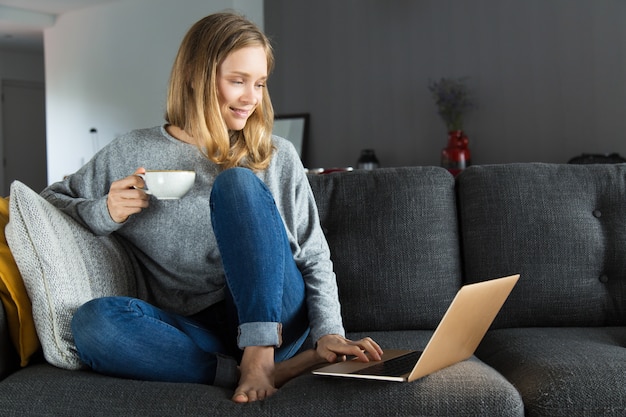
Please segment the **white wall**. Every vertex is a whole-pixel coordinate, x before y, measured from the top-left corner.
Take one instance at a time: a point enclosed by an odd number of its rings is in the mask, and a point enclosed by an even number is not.
[[[48,182],[52,183],[77,170],[93,155],[91,128],[97,128],[97,138],[100,148],[119,135],[133,129],[157,125],[163,122],[164,105],[168,79],[172,63],[182,38],[191,25],[206,15],[227,9],[240,11],[263,28],[263,0],[125,0],[60,15],[55,26],[44,31],[46,78]]]

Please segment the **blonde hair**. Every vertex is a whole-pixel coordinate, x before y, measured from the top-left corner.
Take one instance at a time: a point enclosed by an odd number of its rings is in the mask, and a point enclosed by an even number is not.
[[[274,149],[271,137],[274,113],[268,91],[264,87],[262,100],[241,131],[229,131],[221,115],[218,101],[217,80],[218,68],[230,53],[241,48],[251,46],[262,46],[265,50],[268,66],[268,76],[273,68],[274,60],[272,48],[268,39],[255,25],[240,15],[225,12],[210,15],[200,20],[191,27],[182,42],[172,68],[167,98],[165,119],[169,123],[182,129],[190,136],[196,140],[200,151],[209,159],[225,168],[244,166],[254,170],[261,170],[267,168]]]

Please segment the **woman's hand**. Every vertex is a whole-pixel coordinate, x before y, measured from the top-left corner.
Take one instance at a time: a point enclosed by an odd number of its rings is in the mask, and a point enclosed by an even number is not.
[[[339,359],[345,360],[345,356],[355,356],[360,361],[365,362],[369,362],[370,358],[377,361],[381,359],[383,351],[375,341],[368,337],[361,339],[357,341],[353,341],[339,335],[333,334],[322,336],[317,342],[316,353],[330,363],[335,362]]]
[[[145,168],[138,168],[135,173],[127,177],[112,183],[109,192],[107,199],[107,208],[112,219],[117,223],[121,223],[127,220],[130,215],[138,213],[143,209],[148,207],[149,195],[141,190],[145,185],[143,179],[136,174],[145,174]]]

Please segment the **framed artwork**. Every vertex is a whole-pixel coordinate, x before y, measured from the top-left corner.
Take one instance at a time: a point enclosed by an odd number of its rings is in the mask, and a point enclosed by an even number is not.
[[[303,153],[308,137],[309,113],[301,113],[303,114],[276,115],[274,121],[273,134],[288,140],[293,144],[302,161],[303,158]]]

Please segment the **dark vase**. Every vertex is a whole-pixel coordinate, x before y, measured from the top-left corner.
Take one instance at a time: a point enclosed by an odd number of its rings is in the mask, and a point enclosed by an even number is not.
[[[357,163],[357,169],[371,170],[375,169],[379,167],[379,162],[377,158],[373,149],[363,149]]]
[[[450,131],[447,147],[442,150],[441,157],[441,166],[445,168],[455,176],[459,174],[464,169],[471,165],[471,157],[470,150],[468,146],[469,141],[463,130],[458,130],[454,131]]]

